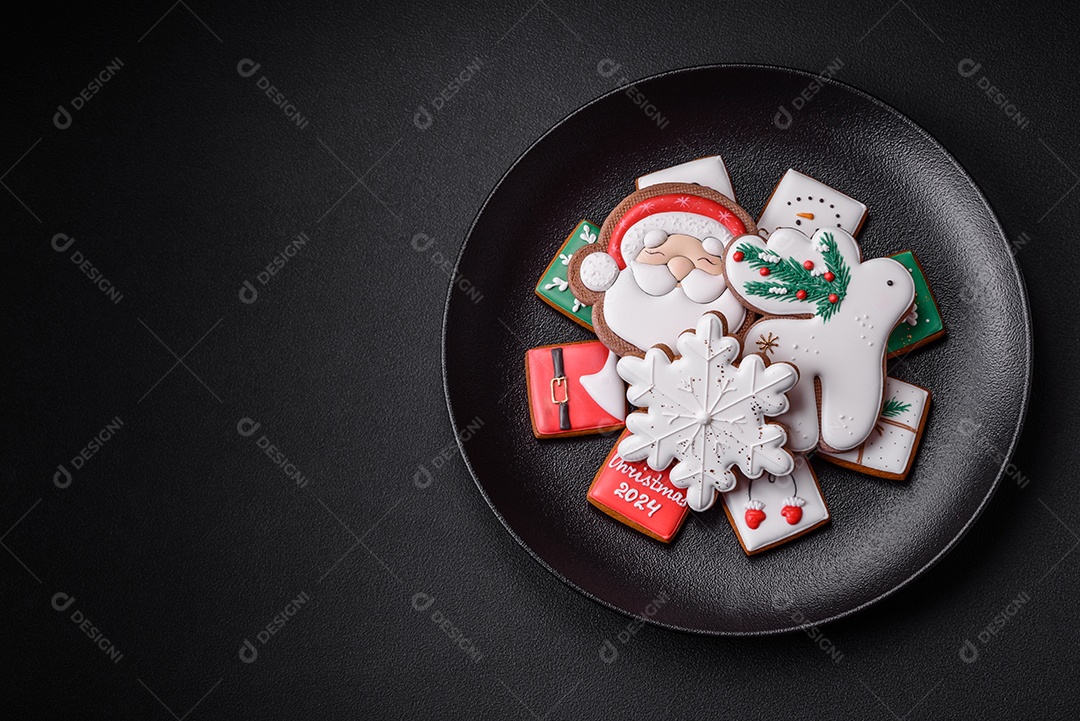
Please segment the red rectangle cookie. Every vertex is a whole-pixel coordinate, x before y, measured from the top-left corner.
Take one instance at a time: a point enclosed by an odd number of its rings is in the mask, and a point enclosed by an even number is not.
[[[589,502],[608,515],[655,539],[668,543],[674,538],[689,513],[685,490],[671,486],[668,470],[659,472],[651,470],[644,461],[636,462],[624,461],[617,453],[618,443],[628,434],[624,433],[615,444],[593,481],[587,496]]]
[[[530,415],[534,435],[538,438],[552,438],[585,435],[616,430],[623,427],[626,414],[625,385],[616,370],[617,357],[597,340],[574,343],[543,346],[527,351],[525,357]]]

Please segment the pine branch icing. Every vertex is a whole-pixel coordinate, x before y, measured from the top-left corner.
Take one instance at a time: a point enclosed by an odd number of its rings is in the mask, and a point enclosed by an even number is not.
[[[737,249],[752,268],[760,272],[766,280],[745,282],[743,291],[750,296],[769,297],[791,302],[808,302],[816,305],[815,314],[827,322],[839,309],[846,295],[851,276],[851,270],[838,248],[832,233],[824,233],[815,247],[824,260],[825,268],[816,267],[811,261],[801,262],[793,257],[781,258],[767,248],[762,248],[750,243],[741,243]]]
[[[909,411],[911,407],[911,403],[902,403],[895,398],[890,398],[885,402],[880,416],[887,418],[893,418]]]

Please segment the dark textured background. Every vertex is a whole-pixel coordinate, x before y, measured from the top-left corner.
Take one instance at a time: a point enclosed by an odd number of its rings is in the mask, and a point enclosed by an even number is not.
[[[575,716],[773,718],[1074,718],[1077,714],[1076,549],[1076,384],[1056,381],[1075,368],[1079,312],[1065,301],[1078,266],[1070,237],[1080,162],[1074,143],[1077,9],[953,8],[904,0],[859,8],[704,4],[698,10],[527,1],[472,9],[169,5],[71,11],[42,6],[8,23],[2,185],[8,386],[0,565],[5,711],[23,717],[247,718],[260,717],[558,718]],[[614,664],[599,660],[600,644],[628,630],[628,621],[573,593],[524,554],[484,504],[458,455],[441,391],[440,330],[448,278],[437,261],[453,262],[474,213],[507,167],[551,124],[626,79],[705,62],[761,62],[819,71],[839,56],[845,65],[837,78],[886,100],[926,128],[968,168],[997,211],[1028,280],[1037,341],[1032,408],[1013,472],[972,532],[945,561],[898,595],[822,631],[843,655],[838,663],[803,634],[760,639],[709,639],[635,626]],[[124,65],[61,131],[52,117],[117,56]],[[53,477],[116,416],[124,425],[62,489]],[[413,116],[469,64],[482,67],[421,131]],[[264,287],[255,277],[301,231],[311,240]],[[310,121],[300,130],[257,88],[265,75]],[[70,260],[78,250],[124,295],[113,304]],[[299,488],[255,444],[264,434],[309,480]],[[255,635],[301,593],[310,598],[265,645]],[[986,76],[1029,121],[1021,128],[977,86]],[[114,662],[70,619],[77,610],[123,655]],[[467,654],[430,618],[436,610],[469,641]],[[253,305],[237,299],[245,279],[260,289]],[[262,423],[251,438],[236,432],[241,417]],[[237,657],[246,638],[259,650],[253,664]],[[605,57],[623,65],[614,77],[596,72]],[[251,78],[236,72],[244,57],[262,64]],[[957,72],[965,57],[983,64],[972,78]],[[49,245],[58,232],[76,239],[63,253]],[[423,254],[409,244],[418,232],[435,239]],[[56,593],[76,598],[64,613],[52,609]],[[958,655],[967,639],[979,650],[973,664]],[[421,464],[432,473],[424,489],[413,482]],[[1015,599],[1026,599],[1013,616],[994,621]]]

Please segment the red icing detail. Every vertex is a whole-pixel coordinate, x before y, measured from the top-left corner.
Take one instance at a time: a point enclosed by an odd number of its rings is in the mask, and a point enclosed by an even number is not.
[[[768,276],[770,273],[770,269],[766,267],[764,267],[759,270],[760,275],[763,276]]]
[[[833,304],[837,303],[839,299],[837,295],[835,294],[830,294],[828,297],[829,303]]]
[[[759,509],[747,509],[745,512],[745,521],[747,526],[751,529],[756,530],[765,519],[766,515],[765,512]]]
[[[835,278],[835,275],[830,271],[828,271],[823,275],[824,279],[828,282],[832,282]]]
[[[606,362],[609,350],[599,341],[562,345],[564,369],[567,375],[565,392],[568,399],[572,431],[560,430],[559,406],[551,400],[551,382],[554,375],[554,368],[550,345],[527,350],[526,359],[530,411],[537,431],[544,436],[555,436],[588,430],[617,427],[623,425],[623,420],[612,416],[596,404],[580,382],[580,377],[598,372]],[[563,392],[560,388],[558,394],[561,399]]]
[[[803,266],[807,271],[813,270],[814,266],[814,265],[813,261],[809,260],[805,260],[807,261],[804,261]]]
[[[645,532],[665,542],[671,542],[689,513],[689,509],[685,504],[685,490],[674,487],[670,482],[669,469],[661,472],[654,471],[644,462],[626,462],[617,455],[617,441],[588,490],[588,499],[590,503],[637,530]],[[626,436],[624,431],[619,441]]]
[[[803,514],[802,508],[797,506],[784,506],[780,513],[786,520],[789,525],[796,525],[801,521]]]
[[[805,290],[801,289],[797,291],[795,295],[798,300],[805,300],[807,296],[807,294]]]
[[[741,251],[735,251],[732,256],[732,260],[735,262],[739,262],[743,261],[744,257],[744,253]]]
[[[620,269],[626,268],[626,263],[621,254],[621,242],[627,230],[637,222],[652,214],[666,212],[683,212],[706,216],[718,221],[734,235],[738,236],[746,234],[746,227],[733,212],[720,203],[706,198],[682,194],[669,194],[643,200],[630,208],[614,226],[607,251],[616,261]]]

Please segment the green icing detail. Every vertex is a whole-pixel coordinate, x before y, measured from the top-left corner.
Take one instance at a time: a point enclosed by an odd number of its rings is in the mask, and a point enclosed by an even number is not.
[[[916,292],[915,299],[917,314],[917,324],[913,327],[904,320],[894,329],[888,339],[887,348],[888,353],[892,354],[909,348],[944,330],[944,324],[931,294],[927,279],[922,272],[914,255],[909,250],[890,257],[906,267],[911,273]]]
[[[572,254],[586,245],[597,242],[600,228],[589,221],[582,221],[557,252],[553,261],[536,286],[536,293],[553,305],[583,322],[588,328],[592,329],[592,308],[577,301],[567,284],[567,274],[569,261]]]
[[[814,275],[793,257],[771,262],[760,259],[762,254],[776,255],[770,248],[761,248],[750,243],[743,243],[736,249],[744,254],[744,259],[753,270],[769,269],[768,281],[746,281],[743,286],[745,294],[790,302],[804,302],[816,304],[816,315],[826,322],[838,311],[845,297],[850,278],[850,270],[838,248],[832,233],[823,233],[816,244],[823,246],[822,257],[825,263],[825,270],[832,272],[834,276],[833,281],[826,281],[823,275]],[[807,294],[803,300],[797,298],[796,293],[801,290]],[[829,296],[836,296],[836,302],[830,302]]]
[[[883,417],[890,418],[898,416],[909,411],[911,407],[911,403],[902,403],[895,398],[891,398],[885,402],[883,409],[880,415]]]

